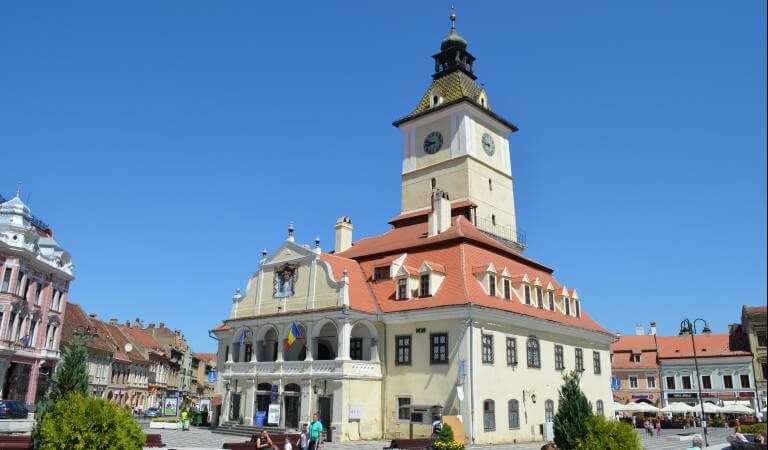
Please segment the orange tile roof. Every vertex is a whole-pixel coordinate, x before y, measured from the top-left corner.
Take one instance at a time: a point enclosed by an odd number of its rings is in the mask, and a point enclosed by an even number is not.
[[[633,352],[631,351],[621,351],[613,353],[612,365],[611,363],[613,369],[654,369],[659,367],[658,360],[658,355],[655,349],[652,351],[644,351],[640,352],[640,362],[634,362],[630,359]]]
[[[424,262],[432,269],[432,271],[444,274],[446,273],[444,265],[438,263],[433,261],[429,261],[425,260]]]
[[[739,349],[739,341],[740,336],[732,334],[703,334],[695,336],[697,358],[737,356],[751,356],[751,352]],[[657,336],[659,358],[664,359],[687,358],[693,357],[693,348],[690,336]]]
[[[751,314],[768,314],[768,307],[764,306],[751,307],[743,304],[743,308],[746,313]]]
[[[330,265],[333,271],[332,277],[337,280],[341,279],[345,270],[349,278],[349,288],[348,292],[349,296],[350,308],[360,311],[366,312],[375,313],[379,310],[377,303],[368,286],[367,279],[360,266],[356,261],[339,256],[326,253],[322,253],[319,258]]]
[[[210,361],[215,361],[217,357],[217,353],[194,353],[194,356],[201,360]]]
[[[123,331],[119,325],[105,324],[110,335],[115,342],[122,351],[117,352],[124,355],[132,362],[144,363],[148,361],[148,359],[142,355],[141,348],[137,342],[131,342],[123,332]],[[131,343],[132,347],[133,347],[130,352],[124,352],[125,344]]]
[[[116,344],[112,341],[110,336],[102,327],[99,320],[91,317],[83,311],[79,304],[68,301],[66,315],[65,313],[62,329],[62,342],[69,342],[73,337],[79,328],[91,327],[96,329],[96,335],[87,340],[87,347],[113,353],[116,349]]]
[[[656,337],[653,335],[644,335],[640,336],[636,335],[628,335],[626,336],[622,336],[616,341],[611,344],[611,351],[628,351],[641,350],[656,351]]]
[[[131,327],[122,329],[129,334],[129,336],[140,343],[144,347],[147,349],[158,349],[162,348],[159,342],[154,338],[152,334],[140,329]]]
[[[431,211],[431,207],[427,207],[422,209],[408,213],[397,216],[389,220],[388,223],[393,224],[409,219],[428,215]],[[458,209],[470,207],[476,207],[477,205],[470,200],[463,200],[459,201],[451,202],[451,211]]]
[[[210,330],[213,331],[221,331],[228,330],[229,328],[229,326],[225,323],[224,323]]]

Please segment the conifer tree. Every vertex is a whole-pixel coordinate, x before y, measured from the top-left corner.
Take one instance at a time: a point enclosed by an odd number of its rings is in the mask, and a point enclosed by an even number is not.
[[[580,378],[580,373],[573,371],[563,376],[563,384],[559,389],[559,395],[558,410],[554,420],[553,426],[555,438],[555,442],[559,449],[570,450],[577,448],[577,439],[586,437],[587,431],[586,421],[592,414],[592,406],[582,391],[579,386]]]
[[[54,402],[70,393],[77,393],[84,397],[88,397],[88,390],[89,380],[87,370],[87,353],[86,340],[81,337],[74,337],[64,348],[61,362],[58,366],[52,378],[52,391],[50,397]]]

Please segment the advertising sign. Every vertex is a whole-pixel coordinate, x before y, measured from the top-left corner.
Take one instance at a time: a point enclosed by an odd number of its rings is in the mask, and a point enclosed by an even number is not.
[[[280,404],[273,403],[269,405],[267,417],[267,423],[276,425],[279,424],[280,418]]]
[[[209,371],[207,377],[209,382],[211,383],[215,383],[217,379],[217,375],[216,371]]]
[[[163,406],[163,416],[176,416],[178,412],[178,397],[169,397],[164,399]]]
[[[265,425],[266,413],[266,411],[258,411],[255,417],[255,425],[260,426],[261,426]]]
[[[611,381],[611,385],[613,390],[617,390],[620,389],[620,381],[618,377],[612,377]]]
[[[694,399],[698,398],[698,394],[696,393],[671,393],[666,396],[670,399]]]

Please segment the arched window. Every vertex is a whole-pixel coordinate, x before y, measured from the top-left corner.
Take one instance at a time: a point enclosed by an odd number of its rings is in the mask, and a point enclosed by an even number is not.
[[[553,422],[554,416],[554,402],[551,400],[546,400],[545,403],[545,422]]]
[[[527,359],[528,367],[535,368],[541,368],[540,353],[540,348],[538,340],[534,337],[530,337],[527,342]]]
[[[602,400],[597,400],[596,403],[596,415],[600,416],[604,416],[604,405]]]
[[[483,405],[483,409],[484,431],[495,431],[495,402],[489,399],[484,401]]]
[[[514,399],[508,401],[508,417],[509,429],[519,429],[520,426],[519,421],[519,402]]]

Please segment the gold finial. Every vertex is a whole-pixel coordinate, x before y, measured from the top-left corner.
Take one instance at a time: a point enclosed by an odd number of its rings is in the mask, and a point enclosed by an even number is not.
[[[453,4],[451,6],[451,10],[452,12],[450,16],[451,24],[451,28],[454,29],[455,27],[455,22],[457,17],[455,13],[455,8]]]

